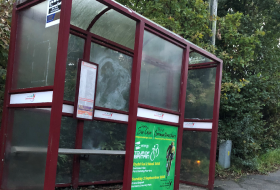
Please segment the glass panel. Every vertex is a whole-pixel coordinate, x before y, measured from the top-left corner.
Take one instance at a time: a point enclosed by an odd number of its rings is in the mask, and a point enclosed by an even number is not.
[[[59,147],[62,148],[66,148],[73,149],[75,148],[75,144],[77,125],[77,120],[70,117],[62,117],[62,120],[60,134],[60,138]],[[57,171],[56,179],[56,183],[71,183],[72,172],[73,164],[73,156],[71,155],[63,155],[59,154],[58,156]]]
[[[18,15],[17,40],[15,53],[15,57],[12,88],[14,89],[36,87],[53,85],[54,81],[55,64],[56,58],[57,45],[58,33],[59,25],[55,25],[47,28],[45,26],[46,22],[47,6],[47,1],[45,1],[28,9],[19,12]]]
[[[181,66],[182,65],[183,49],[178,47],[175,45],[164,40],[149,32],[145,31],[144,35],[143,50],[141,69],[140,89],[139,94],[139,103],[157,107],[169,109],[173,110],[178,111],[178,106],[180,90]]]
[[[75,147],[75,143],[77,127],[77,120],[73,118],[69,117],[62,117],[62,120],[60,134],[60,138],[59,147],[62,148],[74,149]]]
[[[129,107],[130,87],[131,83],[132,57],[125,55],[121,53],[99,45],[94,43],[93,42],[91,46],[91,50],[90,61],[99,64],[98,73],[98,79],[96,95],[95,106],[103,107],[117,110],[128,111]]]
[[[73,25],[83,29],[86,30],[89,26],[91,22],[95,17],[97,15],[105,9],[108,7],[100,3],[95,0],[73,0],[72,3],[71,19],[70,23]]]
[[[97,121],[85,121],[84,124],[83,137],[83,141],[82,148],[85,149],[109,150],[125,150],[126,133],[127,129],[127,125],[125,124],[107,122]]]
[[[79,37],[70,34],[69,39],[68,50],[66,68],[65,84],[64,93],[64,100],[71,101],[75,101],[76,84],[77,74],[78,60],[82,58],[83,58],[84,48],[85,40]]]
[[[57,171],[56,179],[56,183],[71,183],[72,174],[73,164],[73,155],[63,155],[59,154],[58,156]]]
[[[188,75],[187,90],[186,94],[185,113],[185,118],[200,119],[212,119],[213,117],[213,110],[214,100],[215,86],[216,68],[207,68],[205,69],[189,70]]]
[[[27,1],[29,0],[16,0],[16,4],[18,5]]]
[[[189,64],[194,64],[203,63],[210,62],[214,62],[214,61],[196,52],[192,51],[191,53],[190,51],[189,58]]]
[[[91,155],[87,158],[85,158],[80,161],[80,168],[79,181],[82,182],[105,181],[113,181],[122,180],[123,178],[124,162],[125,156],[119,155]]]
[[[181,180],[200,184],[208,185],[209,170],[210,156],[211,136],[211,132],[200,132],[188,131],[184,131],[183,133],[183,137],[182,152],[181,161],[180,178]]]
[[[114,42],[118,43],[131,49],[134,49],[135,36],[136,26],[136,21],[133,20],[121,14],[116,11],[111,9],[99,18],[90,31],[91,32]]]
[[[5,156],[4,172],[3,183],[3,189],[24,189],[24,187],[33,188],[31,187],[36,187],[36,189],[43,189],[44,182],[46,161],[48,142],[51,109],[45,108],[40,109],[10,109],[9,114],[7,144]]]

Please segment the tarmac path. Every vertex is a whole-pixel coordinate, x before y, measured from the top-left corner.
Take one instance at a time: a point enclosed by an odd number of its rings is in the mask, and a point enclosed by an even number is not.
[[[251,175],[245,176],[241,178],[237,181],[231,180],[222,180],[218,179],[216,181],[215,179],[214,190],[280,190],[280,170],[276,171],[278,172],[271,173],[267,175]],[[180,190],[202,190],[205,188],[201,188],[180,184]]]

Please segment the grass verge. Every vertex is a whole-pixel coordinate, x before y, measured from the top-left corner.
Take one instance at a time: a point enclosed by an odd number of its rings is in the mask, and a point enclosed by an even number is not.
[[[248,175],[257,174],[267,174],[271,172],[273,172],[279,169],[280,167],[280,149],[275,149],[277,150],[272,150],[262,155],[257,158],[257,165],[255,169],[245,168],[232,164],[230,168],[225,169],[221,167],[217,162],[216,164],[216,178],[229,179],[233,179],[238,180],[240,177]]]
[[[270,151],[263,155],[258,158],[258,164],[257,168],[258,172],[262,174],[266,174],[270,172],[276,171],[280,166],[280,149],[275,149],[277,150]]]

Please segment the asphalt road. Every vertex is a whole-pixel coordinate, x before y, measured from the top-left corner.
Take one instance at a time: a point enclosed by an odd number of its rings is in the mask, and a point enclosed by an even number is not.
[[[269,175],[251,175],[243,177],[237,181],[231,180],[215,180],[215,190],[280,190],[280,170],[274,173],[270,173]],[[180,190],[202,190],[205,188],[201,188],[180,184]]]

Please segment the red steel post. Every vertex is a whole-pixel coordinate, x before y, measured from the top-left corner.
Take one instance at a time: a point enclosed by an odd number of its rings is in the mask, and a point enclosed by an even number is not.
[[[135,136],[137,117],[138,99],[139,95],[140,77],[141,68],[142,52],[143,47],[144,27],[144,22],[141,21],[137,23],[136,29],[135,40],[134,53],[132,73],[131,84],[130,97],[129,114],[129,118],[127,131],[126,146],[125,164],[124,169],[123,185],[123,189],[127,190],[131,190],[131,185],[133,165],[134,152]]]
[[[55,69],[54,86],[53,98],[51,115],[48,146],[45,175],[44,190],[50,190],[55,189],[56,174],[57,164],[58,151],[59,147],[60,133],[62,114],[62,110],[64,91],[64,87],[66,68],[67,57],[69,36],[70,32],[70,22],[71,16],[72,0],[62,0],[61,13],[59,30],[58,37],[57,52]]]
[[[187,85],[188,73],[189,57],[190,47],[188,46],[184,51],[183,63],[182,70],[181,84],[180,97],[180,101],[179,109],[180,113],[179,120],[179,126],[178,130],[177,145],[176,162],[175,173],[174,186],[174,190],[179,190],[180,176],[181,156],[182,150],[183,130],[184,123],[185,105],[186,93]]]
[[[72,177],[72,184],[74,189],[77,189],[79,185],[79,180],[80,162],[80,156],[78,155],[74,155]],[[82,147],[83,133],[84,121],[82,120],[78,120],[78,123],[76,135],[75,149],[81,149]],[[92,36],[88,35],[87,36],[84,47],[84,52],[83,56],[84,60],[89,61],[90,59],[91,41],[91,37]],[[75,96],[77,97],[77,90]]]
[[[219,118],[220,98],[221,87],[222,75],[222,65],[223,65],[222,61],[218,64],[216,73],[215,92],[214,102],[213,113],[213,118],[212,133],[211,142],[210,157],[209,176],[208,186],[209,190],[213,190],[214,187],[215,173],[216,156],[217,142],[218,130]]]

